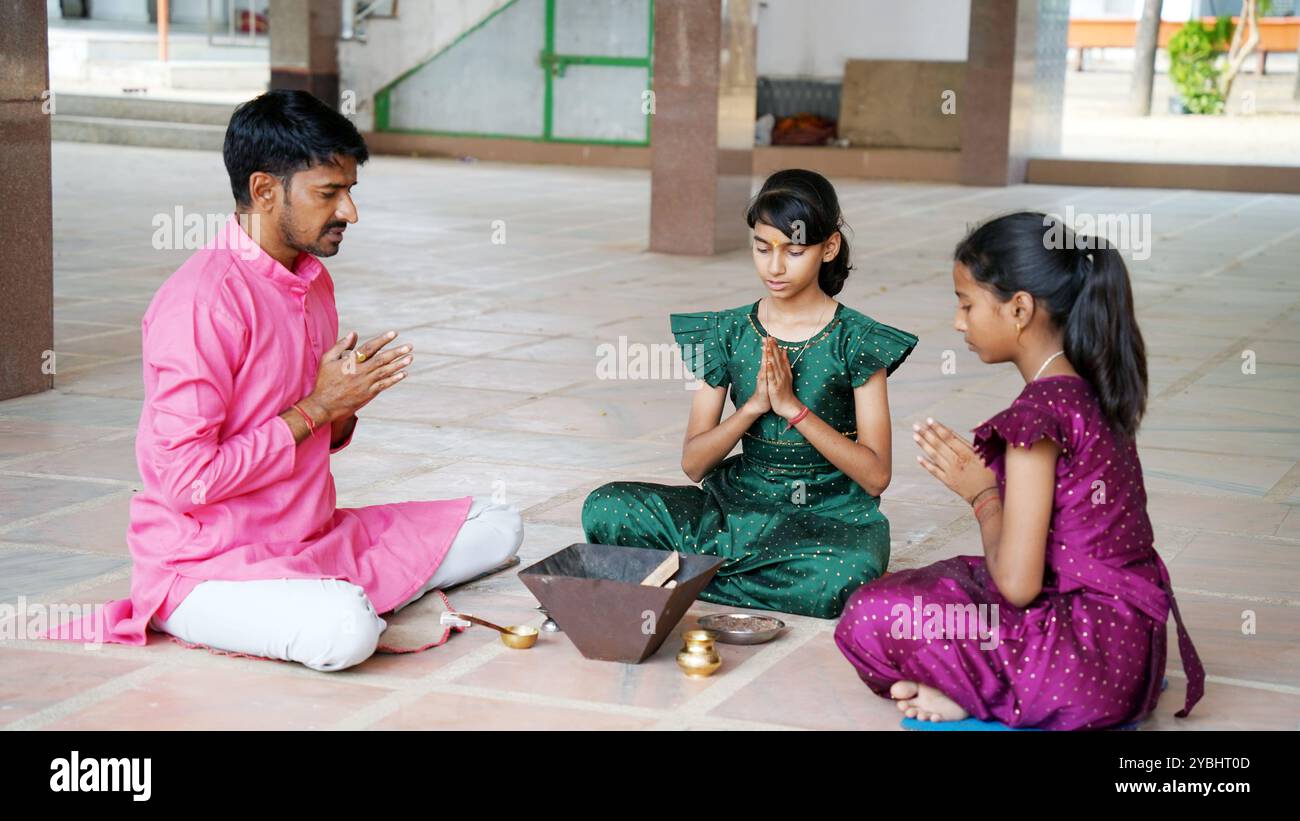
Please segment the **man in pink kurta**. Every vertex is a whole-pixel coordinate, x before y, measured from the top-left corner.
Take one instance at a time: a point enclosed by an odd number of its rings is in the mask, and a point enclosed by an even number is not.
[[[349,445],[357,418],[351,406],[331,398],[317,372],[331,366],[335,387],[359,366],[358,350],[378,360],[389,337],[353,349],[353,334],[340,341],[332,278],[315,254],[332,255],[356,213],[347,192],[355,181],[356,156],[323,168],[329,173],[350,169],[351,179],[331,183],[298,175],[275,195],[288,201],[293,189],[318,184],[328,191],[344,187],[339,203],[310,234],[311,242],[291,240],[303,213],[260,214],[260,245],[232,214],[221,233],[177,270],[157,292],[142,321],[144,397],[135,450],[144,487],[131,500],[128,540],[133,563],[131,598],[109,602],[100,614],[50,630],[49,638],[142,645],[152,618],[164,623],[201,582],[337,578],[361,589],[373,616],[402,606],[427,589],[470,513],[472,497],[378,505],[353,509],[337,508],[329,455]],[[278,115],[275,105],[325,106],[281,91],[252,102]],[[277,184],[254,175],[253,199]],[[384,366],[400,380],[409,357]],[[277,260],[266,248],[278,250],[292,265]],[[240,173],[230,171],[238,199]],[[231,168],[231,135],[228,131],[226,159]]]

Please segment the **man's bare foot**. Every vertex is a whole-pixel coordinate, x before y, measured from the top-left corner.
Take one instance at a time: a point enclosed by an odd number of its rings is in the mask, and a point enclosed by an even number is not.
[[[964,720],[969,715],[962,707],[940,691],[930,686],[910,681],[898,681],[890,688],[890,696],[895,699],[898,707],[907,717],[932,722]]]

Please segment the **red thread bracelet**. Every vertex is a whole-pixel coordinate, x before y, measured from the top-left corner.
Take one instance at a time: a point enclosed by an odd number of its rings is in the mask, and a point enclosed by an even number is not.
[[[312,419],[298,404],[291,405],[291,407],[299,412],[303,417],[305,419],[311,435],[315,434],[317,426]]]
[[[975,506],[974,510],[974,514],[978,521],[980,509],[992,501],[1000,499],[1000,494],[995,494],[985,499]]]
[[[805,418],[810,412],[808,407],[804,406],[800,412],[788,420],[784,430],[788,431]]]

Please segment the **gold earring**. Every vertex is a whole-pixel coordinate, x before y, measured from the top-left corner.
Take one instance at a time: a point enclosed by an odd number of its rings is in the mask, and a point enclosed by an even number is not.
[[[1019,322],[1016,323],[1017,333],[1017,337],[1018,339],[1021,334],[1022,330],[1022,324]]]

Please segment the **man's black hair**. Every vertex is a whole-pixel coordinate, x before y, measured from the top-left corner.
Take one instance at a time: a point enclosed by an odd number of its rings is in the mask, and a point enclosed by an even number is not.
[[[370,157],[365,142],[355,127],[347,118],[306,91],[278,89],[269,91],[238,106],[232,116],[225,135],[223,154],[235,200],[240,207],[250,206],[249,181],[251,174],[259,171],[271,174],[286,182],[294,173],[316,165],[335,162],[338,156],[351,156],[361,165]]]

